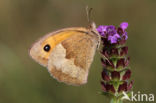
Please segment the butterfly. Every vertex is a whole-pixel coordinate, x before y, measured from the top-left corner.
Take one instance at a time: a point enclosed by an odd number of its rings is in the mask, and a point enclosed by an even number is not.
[[[84,27],[74,27],[62,29],[52,32],[42,37],[36,42],[33,44],[29,51],[30,56],[37,62],[47,68],[52,77],[53,77],[59,81],[67,84],[74,85],[81,85],[87,83],[88,73],[89,73],[89,69],[93,61],[94,56],[99,42],[99,35],[96,29],[95,23],[92,23],[88,28]]]

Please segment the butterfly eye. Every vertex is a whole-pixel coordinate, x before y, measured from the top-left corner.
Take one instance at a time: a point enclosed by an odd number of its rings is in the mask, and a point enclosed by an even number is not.
[[[43,49],[44,49],[44,51],[48,52],[50,49],[50,45],[48,44],[46,44]]]

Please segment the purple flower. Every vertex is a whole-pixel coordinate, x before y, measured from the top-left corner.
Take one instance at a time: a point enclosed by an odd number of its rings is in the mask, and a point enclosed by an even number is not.
[[[112,36],[117,33],[115,26],[111,25],[106,28],[107,34]]]
[[[116,27],[112,25],[107,25],[109,26],[105,25],[102,25],[97,28],[97,30],[102,37],[103,38],[105,38],[106,42],[105,40],[105,44],[107,42],[111,44],[120,43],[120,41],[126,41],[128,38],[127,32],[125,30],[127,29],[128,25],[128,23],[127,22],[123,22],[119,25],[121,26],[117,28]]]
[[[102,26],[102,25],[98,27],[97,30],[101,36],[104,36],[102,37],[106,36],[106,30],[107,26]]]
[[[108,40],[112,43],[110,44],[117,43],[118,39],[119,37],[120,39],[120,35],[116,33],[117,34],[115,34],[112,36],[110,36],[112,35],[108,36]]]
[[[125,31],[122,36],[122,38],[123,36],[126,41],[128,38],[127,32]]]
[[[123,91],[127,94],[131,91],[133,84],[134,83],[129,81],[129,80],[131,76],[131,71],[129,65],[129,58],[127,54],[128,52],[128,48],[125,44],[128,38],[128,36],[126,30],[128,26],[128,23],[125,22],[121,23],[119,27],[116,27],[112,25],[110,25],[104,26],[106,25],[100,26],[97,29],[101,37],[101,41],[102,47],[100,51],[98,51],[102,54],[101,61],[103,67],[103,71],[101,73],[102,81],[101,79],[102,93],[104,95],[113,95],[112,98],[113,101],[118,101],[119,103],[122,102],[121,96]]]
[[[119,27],[116,27],[112,25],[103,26],[99,26],[97,29],[101,37],[101,41],[102,47],[100,51],[98,51],[102,54],[101,61],[103,67],[103,71],[101,73],[102,81],[101,79],[102,93],[103,95],[107,95],[110,96],[111,94],[112,100],[113,102],[117,102],[121,103],[123,101],[121,98],[122,92],[124,91],[127,95],[130,92],[133,86],[133,81],[130,82],[131,72],[129,65],[130,58],[129,57],[127,54],[128,52],[128,47],[126,46],[125,45],[128,38],[128,36],[126,30],[128,26],[128,23],[126,22],[122,22]]]
[[[123,22],[120,24],[120,28],[124,29],[123,30],[124,32],[126,28],[127,30],[128,24],[127,22]]]

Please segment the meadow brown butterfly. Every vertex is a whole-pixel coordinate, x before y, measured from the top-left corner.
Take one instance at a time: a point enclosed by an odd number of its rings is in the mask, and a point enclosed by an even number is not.
[[[96,29],[95,23],[92,23],[89,28],[81,27],[74,27],[62,29],[54,32],[52,32],[44,36],[32,45],[32,46],[29,52],[30,56],[37,62],[42,65],[46,67],[51,75],[59,81],[68,84],[74,85],[78,85],[85,84],[87,81],[88,74],[90,66],[93,60],[97,47],[99,40],[99,35]]]

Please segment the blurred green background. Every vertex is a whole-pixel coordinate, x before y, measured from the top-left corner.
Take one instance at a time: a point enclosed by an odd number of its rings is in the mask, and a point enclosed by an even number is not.
[[[156,0],[0,0],[0,103],[108,103],[108,98],[105,97],[97,93],[101,91],[100,81],[101,77],[100,73],[102,69],[100,62],[99,56],[97,53],[96,55],[90,71],[88,82],[87,84],[79,87],[69,86],[58,82],[50,76],[46,69],[35,62],[30,58],[28,54],[28,50],[32,43],[37,39],[47,33],[58,29],[66,27],[79,26],[87,26],[85,7],[87,5],[93,8],[93,12],[92,17],[97,25],[119,25],[121,22],[126,21],[129,23],[128,32],[129,38],[127,44],[129,47],[129,54],[131,58],[130,65],[132,69],[132,79],[135,81],[134,86],[134,92],[140,91],[142,93],[151,93],[156,94],[156,52]]]

